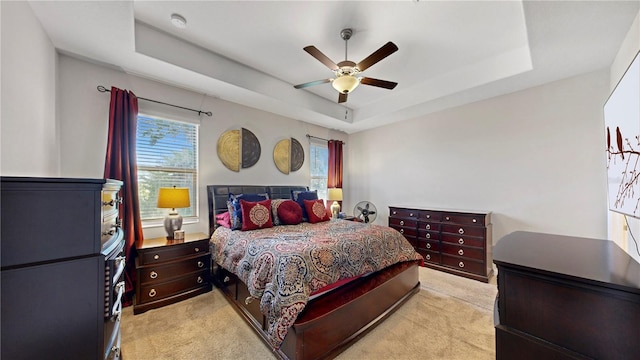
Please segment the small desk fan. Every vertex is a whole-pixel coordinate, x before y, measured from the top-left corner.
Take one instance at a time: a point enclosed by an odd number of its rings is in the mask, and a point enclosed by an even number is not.
[[[377,215],[377,210],[374,204],[367,201],[361,201],[355,206],[354,211],[354,215],[357,219],[362,221],[366,223],[372,222],[376,219]]]

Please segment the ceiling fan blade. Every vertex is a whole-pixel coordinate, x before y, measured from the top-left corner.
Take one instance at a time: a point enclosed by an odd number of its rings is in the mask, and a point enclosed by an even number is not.
[[[299,89],[308,87],[322,84],[331,82],[331,79],[321,79],[323,80],[318,80],[301,84],[295,85],[294,84],[294,88]]]
[[[360,79],[360,83],[362,84],[374,86],[389,89],[394,89],[397,85],[397,83],[383,80],[365,77],[364,77]]]
[[[338,103],[343,103],[347,101],[347,94],[339,93]]]
[[[337,64],[336,64],[319,50],[314,46],[311,45],[303,48],[307,53],[308,53],[321,62],[326,66],[332,70],[338,70],[339,68]]]
[[[386,57],[398,50],[398,47],[392,42],[388,42],[355,66],[361,71],[363,71]]]

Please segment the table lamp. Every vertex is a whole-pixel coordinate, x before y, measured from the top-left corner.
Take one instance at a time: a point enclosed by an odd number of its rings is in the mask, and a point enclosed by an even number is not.
[[[190,207],[189,188],[179,188],[175,187],[169,188],[159,188],[157,208],[170,208],[171,210],[164,220],[164,226],[167,233],[167,239],[171,240],[174,239],[174,232],[181,229],[183,218],[176,210],[176,208],[181,208]]]
[[[340,204],[337,202],[343,200],[342,188],[329,188],[328,191],[327,201],[333,201],[333,204],[331,206],[332,217],[333,219],[337,219],[340,211]]]

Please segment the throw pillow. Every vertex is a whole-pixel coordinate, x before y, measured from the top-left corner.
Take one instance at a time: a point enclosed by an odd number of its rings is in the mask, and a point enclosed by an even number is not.
[[[303,200],[308,214],[310,223],[316,223],[330,220],[330,216],[328,216],[328,213],[324,204],[324,201],[320,199],[316,200]]]
[[[302,221],[306,222],[309,218],[305,207],[304,200],[314,200],[318,199],[316,190],[311,191],[292,191],[292,199],[298,203],[302,210]]]
[[[271,205],[272,217],[273,225],[276,226],[281,225],[281,222],[277,212],[280,205],[285,201],[287,201],[287,199],[272,199]]]
[[[246,201],[256,202],[268,199],[269,197],[267,193],[255,194],[237,194],[237,195],[230,193],[228,198],[227,205],[228,209],[230,213],[230,217],[231,229],[236,230],[242,228],[242,213],[239,200],[243,199]]]
[[[241,206],[242,214],[242,231],[252,230],[264,228],[268,228],[273,227],[271,215],[271,200],[266,200],[255,202],[246,201],[243,199],[239,200]]]
[[[282,225],[294,225],[299,224],[302,220],[302,210],[298,203],[292,200],[285,200],[278,206],[277,211],[278,216]]]
[[[215,215],[216,219],[216,222],[217,224],[227,228],[231,228],[230,215],[230,213],[228,211],[223,213]]]

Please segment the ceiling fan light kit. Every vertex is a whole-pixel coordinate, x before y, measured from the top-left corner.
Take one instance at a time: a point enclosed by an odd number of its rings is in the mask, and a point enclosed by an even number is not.
[[[333,87],[339,92],[338,102],[342,103],[347,101],[347,94],[352,92],[360,83],[367,85],[388,89],[393,89],[398,83],[366,77],[355,77],[359,74],[371,66],[398,50],[398,48],[393,42],[388,42],[366,58],[357,64],[351,61],[347,60],[347,43],[353,34],[352,29],[342,29],[340,33],[341,38],[345,41],[345,60],[337,64],[312,45],[305,47],[304,50],[333,71],[335,78],[318,80],[293,86],[298,89],[331,82]]]

